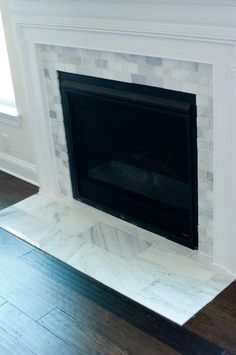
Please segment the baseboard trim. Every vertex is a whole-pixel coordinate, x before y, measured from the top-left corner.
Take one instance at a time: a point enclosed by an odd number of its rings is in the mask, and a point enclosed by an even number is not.
[[[34,185],[38,186],[38,178],[37,169],[35,165],[29,163],[16,158],[4,153],[0,153],[0,170],[21,179]]]

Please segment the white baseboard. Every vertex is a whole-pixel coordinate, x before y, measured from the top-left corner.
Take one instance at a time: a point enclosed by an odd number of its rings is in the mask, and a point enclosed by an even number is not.
[[[0,153],[0,170],[19,178],[23,180],[38,186],[38,176],[36,166],[27,162],[21,160],[4,153]]]

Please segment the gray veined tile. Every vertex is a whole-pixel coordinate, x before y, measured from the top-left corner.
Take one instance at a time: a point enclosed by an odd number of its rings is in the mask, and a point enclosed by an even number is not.
[[[56,234],[55,234],[53,238],[50,238],[50,234],[47,243],[46,241],[44,245],[42,245],[42,250],[43,250],[52,255],[63,261],[65,261],[73,254],[77,252],[79,248],[83,246],[86,242],[81,238],[79,238],[79,236],[70,235],[62,231],[58,230]]]
[[[234,281],[234,277],[232,275],[220,274],[219,273],[215,275],[201,287],[201,291],[202,290],[206,292],[207,289],[208,294],[210,294],[213,299],[216,295],[217,294],[221,292],[227,287],[231,284],[230,283]]]
[[[187,278],[194,276],[194,279],[201,281],[207,281],[215,275],[215,272],[209,268],[200,264],[200,263],[194,261],[187,257],[174,252],[167,249],[156,246],[152,246],[139,254],[135,257],[133,262],[139,264],[143,268],[150,271],[151,270],[155,270],[156,267],[158,271],[160,267],[174,277],[177,275],[182,276]]]
[[[168,283],[168,279],[166,279],[164,283],[163,280],[158,279],[153,281],[149,286],[145,287],[142,291],[137,293],[134,298],[136,301],[144,305],[148,308],[179,324],[182,325],[190,318],[201,309],[201,303],[198,299],[198,293],[195,288],[195,296],[188,288],[186,293],[183,288],[172,283]],[[204,306],[207,302],[207,299],[205,299]]]
[[[50,202],[41,207],[37,209],[33,209],[29,214],[35,217],[39,220],[45,223],[53,225],[54,227],[63,231],[69,234],[77,234],[89,228],[97,223],[95,219],[94,221],[84,210],[76,208],[70,207],[69,205],[62,203],[60,199],[53,198]],[[39,204],[43,204],[42,200]]]
[[[104,284],[127,296],[127,297],[132,298],[134,294],[140,291],[154,280],[155,276],[146,272],[138,265],[134,265],[128,260],[112,254],[104,249],[100,248],[89,242],[85,242],[67,261],[68,264],[80,271],[90,276]]]
[[[107,251],[124,259],[129,259],[138,254],[142,251],[151,246],[151,243],[140,239],[134,236],[119,229],[103,223],[100,223],[80,234],[80,237],[96,246],[106,250]]]
[[[9,209],[4,210],[1,214],[0,212],[0,227],[1,227],[9,232],[22,239],[27,240],[27,236],[33,235],[33,231],[34,231],[42,227],[42,222],[33,216],[17,208],[12,207]]]
[[[39,193],[36,194],[15,204],[14,206],[19,209],[23,210],[25,212],[30,213],[28,214],[32,213],[40,208],[46,207],[48,205],[52,202],[53,198],[50,196],[45,194]]]
[[[134,296],[135,300],[145,305],[149,308],[157,312],[181,325],[182,325],[207,304],[221,291],[231,283],[233,279],[231,277],[222,275],[214,275],[211,279],[206,282],[194,278],[194,274],[192,277],[185,277],[177,275],[172,275],[167,273],[159,274],[159,277]]]

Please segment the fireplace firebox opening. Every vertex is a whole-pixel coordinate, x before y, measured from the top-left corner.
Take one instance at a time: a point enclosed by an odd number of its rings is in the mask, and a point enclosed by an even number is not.
[[[133,84],[62,72],[58,72],[69,158],[72,187],[74,198],[161,235],[167,238],[194,249],[198,247],[198,209],[197,186],[197,130],[196,95],[137,84]]]

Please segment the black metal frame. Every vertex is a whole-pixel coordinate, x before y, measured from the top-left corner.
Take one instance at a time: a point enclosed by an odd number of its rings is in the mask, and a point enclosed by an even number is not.
[[[79,200],[118,217],[133,223],[141,227],[159,234],[188,247],[192,249],[197,249],[198,245],[198,192],[197,169],[197,127],[196,119],[197,115],[196,110],[196,95],[158,88],[109,80],[58,71],[58,76],[60,87],[67,144],[73,196],[75,199]],[[73,93],[78,94],[86,92],[92,95],[109,96],[113,98],[123,95],[122,100],[132,101],[143,100],[147,104],[147,96],[149,105],[161,110],[169,106],[169,109],[181,115],[188,115],[188,130],[192,135],[188,135],[189,159],[191,158],[191,164],[189,164],[190,187],[191,193],[189,196],[189,215],[191,228],[189,238],[185,240],[175,235],[166,232],[160,229],[124,214],[122,214],[111,208],[93,201],[80,195],[78,187],[78,168],[76,164],[75,152],[71,126],[68,102],[68,93]]]

